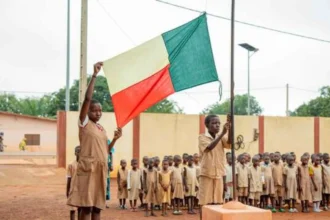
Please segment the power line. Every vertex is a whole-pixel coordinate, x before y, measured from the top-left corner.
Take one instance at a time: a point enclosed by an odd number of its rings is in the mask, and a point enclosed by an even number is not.
[[[242,21],[236,20],[234,21],[237,23],[238,23],[253,27],[266,30],[275,32],[289,35],[302,38],[308,39],[326,43],[330,43],[330,40],[328,40],[317,38],[299,34],[294,33],[276,29],[258,25]],[[161,3],[169,5],[183,9],[188,10],[193,12],[202,13],[202,11],[194,9],[179,5],[163,1],[164,0],[155,0]],[[226,20],[230,21],[231,19],[226,17],[210,13],[206,13],[207,15],[225,20]]]
[[[319,93],[319,91],[312,90],[300,88],[292,87],[290,86],[289,88],[302,91],[310,92],[315,93]]]
[[[115,24],[126,37],[135,45],[137,44],[134,41],[129,35],[118,23],[110,14],[106,9],[101,3],[99,0],[96,0],[96,1],[102,8],[106,14]]]

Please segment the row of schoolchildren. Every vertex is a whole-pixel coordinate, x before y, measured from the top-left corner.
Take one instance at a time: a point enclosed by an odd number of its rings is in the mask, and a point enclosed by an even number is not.
[[[126,169],[127,163],[124,159],[120,161],[120,167],[117,174],[118,192],[118,197],[120,205],[120,209],[126,209],[126,200],[128,198],[132,212],[137,211],[137,200],[140,199],[141,203],[141,207],[145,208],[145,216],[155,216],[154,210],[162,210],[162,216],[168,216],[167,210],[173,207],[173,215],[180,215],[183,213],[180,209],[183,205],[188,207],[188,214],[196,214],[194,211],[195,204],[198,204],[197,198],[198,188],[198,177],[200,170],[198,154],[193,155],[183,154],[182,160],[180,155],[164,157],[161,164],[159,157],[148,158],[147,156],[143,157],[143,166],[140,170],[138,167],[138,159],[131,159],[131,170]]]
[[[246,153],[239,155],[236,162],[237,191],[239,201],[243,203],[270,209],[274,212],[285,212],[283,206],[289,206],[289,212],[298,212],[295,206],[296,201],[301,202],[302,212],[309,212],[309,204],[313,201],[313,208],[314,212],[321,212],[320,205],[322,203],[325,211],[329,210],[330,188],[330,173],[329,154],[314,154],[310,157],[310,153],[306,153],[301,156],[300,164],[296,160],[296,156],[293,152],[282,155],[278,152],[270,154],[266,153],[256,155],[252,157],[252,164],[250,155]],[[232,162],[231,155],[227,154],[226,180],[228,188],[226,198],[228,200],[232,199]],[[279,210],[275,209],[278,204]]]

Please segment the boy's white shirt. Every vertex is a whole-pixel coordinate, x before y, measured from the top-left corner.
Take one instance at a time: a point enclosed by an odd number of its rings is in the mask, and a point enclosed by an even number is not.
[[[127,188],[128,190],[131,189],[131,171],[133,170],[129,170],[128,172],[127,183]],[[141,176],[141,170],[139,169],[138,168],[136,172],[139,172],[139,178],[140,181]],[[139,180],[138,186],[138,189],[141,189],[141,180],[140,182]]]

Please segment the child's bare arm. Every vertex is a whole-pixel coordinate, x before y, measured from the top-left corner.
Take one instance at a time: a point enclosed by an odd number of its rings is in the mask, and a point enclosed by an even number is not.
[[[71,183],[71,177],[68,177],[67,180],[66,193],[67,198],[69,195]]]
[[[147,174],[145,170],[143,172],[143,188],[146,194],[147,192],[147,182],[146,184],[147,180],[146,182]]]
[[[172,171],[170,178],[171,186],[171,190],[173,193],[174,189],[174,183],[173,185],[174,181],[174,175]]]
[[[297,183],[298,185],[298,191],[302,191],[301,178],[301,172],[302,172],[300,167],[298,167]]]
[[[121,179],[119,171],[117,173],[117,180],[118,190],[121,191],[120,179]]]
[[[183,179],[183,184],[185,188],[185,191],[188,192],[189,188],[188,190],[187,179],[187,172],[186,168],[184,168],[183,177],[182,175]]]
[[[322,175],[322,184],[324,190],[326,187],[324,178],[325,176],[325,171],[323,167],[324,166],[321,166],[322,172],[321,171]]]
[[[287,177],[284,173],[283,175],[283,177],[284,187],[286,192],[288,191],[287,184],[287,180],[286,182]]]

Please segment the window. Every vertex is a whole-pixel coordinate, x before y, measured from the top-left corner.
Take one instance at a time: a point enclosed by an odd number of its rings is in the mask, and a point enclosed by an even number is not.
[[[40,146],[40,134],[25,134],[26,142],[27,145],[31,145]]]

